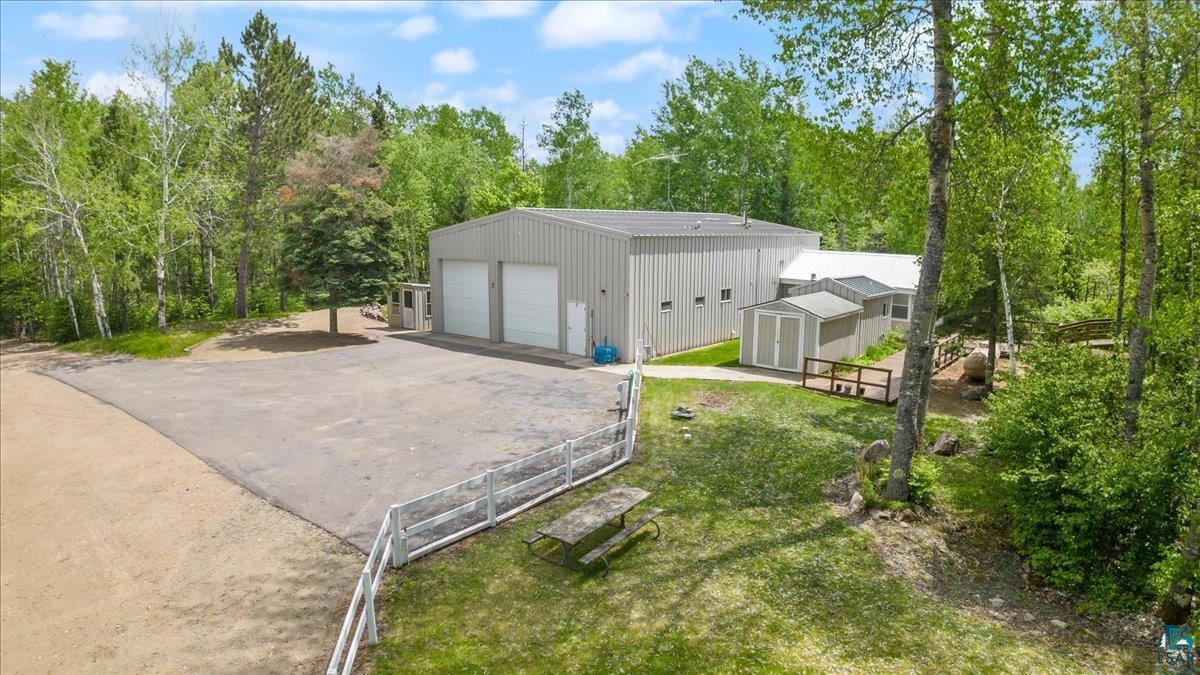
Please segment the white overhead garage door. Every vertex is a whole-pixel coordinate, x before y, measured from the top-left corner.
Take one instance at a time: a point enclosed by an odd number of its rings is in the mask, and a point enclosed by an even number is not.
[[[553,265],[502,263],[502,289],[503,341],[559,349],[558,279],[558,267]]]
[[[442,277],[444,328],[446,333],[484,338],[490,338],[488,278],[487,262],[447,260],[442,263]]]

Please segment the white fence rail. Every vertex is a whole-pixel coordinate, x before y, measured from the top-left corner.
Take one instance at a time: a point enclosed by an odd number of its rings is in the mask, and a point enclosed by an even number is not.
[[[420,557],[504,521],[559,494],[601,476],[629,462],[634,445],[642,384],[643,346],[639,340],[630,377],[619,384],[618,422],[405,503],[392,505],[385,514],[352,595],[326,673],[331,675],[351,673],[365,632],[369,645],[379,642],[374,601],[388,563],[396,569]],[[445,502],[458,502],[451,507]]]

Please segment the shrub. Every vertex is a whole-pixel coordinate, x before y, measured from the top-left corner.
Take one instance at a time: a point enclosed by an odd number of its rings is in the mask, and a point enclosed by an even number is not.
[[[1196,421],[1188,421],[1187,407],[1150,379],[1143,407],[1141,434],[1132,445],[1122,441],[1121,409],[1124,396],[1125,366],[1123,359],[1070,347],[1043,347],[1026,353],[1026,374],[992,396],[982,431],[985,448],[996,454],[1011,490],[1012,542],[1047,583],[1089,596],[1098,608],[1132,609],[1156,592],[1153,571],[1168,554],[1179,532],[1183,494],[1180,481],[1194,481],[1195,468],[1188,461],[1188,435],[1195,432]]]
[[[935,487],[939,474],[939,467],[931,458],[925,455],[914,456],[909,477],[909,500],[912,504],[928,508],[933,505]]]

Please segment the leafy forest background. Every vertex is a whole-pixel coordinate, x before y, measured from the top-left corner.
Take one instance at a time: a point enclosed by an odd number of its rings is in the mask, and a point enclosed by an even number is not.
[[[779,63],[689,61],[681,76],[666,81],[652,118],[617,155],[604,151],[590,123],[591,103],[581,91],[563,92],[547,125],[515,135],[492,109],[398,105],[390,93],[328,66],[317,69],[261,11],[238,38],[211,51],[166,19],[129,51],[129,72],[138,89],[100,101],[82,89],[72,63],[46,61],[12,97],[1,99],[0,322],[5,334],[63,342],[210,320],[380,300],[399,280],[427,281],[427,235],[431,230],[517,206],[727,212],[821,231],[823,248],[922,254],[925,250],[931,190],[929,61],[931,15],[920,2],[805,8],[765,1],[747,3],[744,13],[771,26],[780,43]],[[1133,607],[1195,581],[1199,497],[1200,327],[1196,258],[1200,237],[1200,76],[1196,3],[1028,3],[987,0],[961,8],[951,24],[953,99],[944,253],[938,307],[948,326],[992,338],[1027,322],[1116,317],[1118,334],[1143,332],[1145,384],[1133,406],[1143,414],[1129,426],[1125,360],[1046,347],[991,405],[983,442],[1004,460],[1014,519],[1012,540],[1049,582],[1088,595],[1101,607]],[[1081,184],[1069,166],[1074,135],[1086,127],[1100,140],[1092,174]],[[830,105],[819,115],[802,104],[814,86]]]

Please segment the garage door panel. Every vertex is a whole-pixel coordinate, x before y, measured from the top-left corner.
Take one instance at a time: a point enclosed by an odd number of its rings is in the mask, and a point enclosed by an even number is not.
[[[503,341],[559,349],[559,337],[558,267],[554,265],[503,263],[502,270]]]
[[[476,261],[457,261],[449,260],[443,262],[442,270],[443,310],[444,317],[443,328],[446,333],[478,337],[486,339],[490,337],[490,306],[488,290],[488,263]]]

